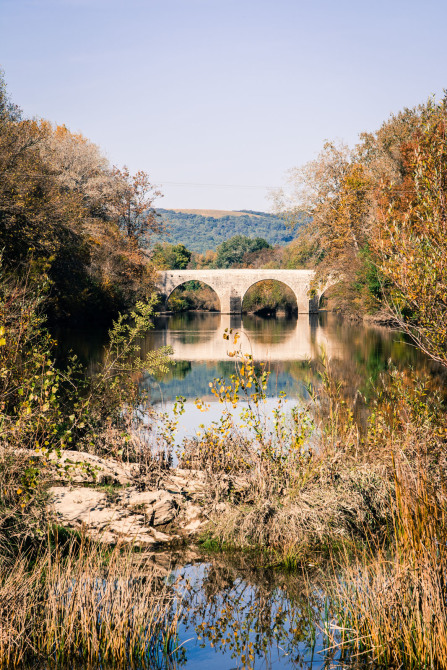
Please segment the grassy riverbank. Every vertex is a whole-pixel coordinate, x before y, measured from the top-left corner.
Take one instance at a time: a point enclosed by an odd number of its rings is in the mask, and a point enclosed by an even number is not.
[[[213,539],[224,544],[250,548],[264,548],[296,560],[311,551],[339,542],[364,540],[370,536],[383,539],[392,520],[392,503],[395,499],[395,462],[399,462],[406,477],[423,469],[431,480],[441,482],[445,465],[443,457],[446,423],[442,400],[431,388],[431,381],[393,370],[380,377],[377,399],[370,411],[364,406],[361,425],[354,418],[352,403],[344,394],[341,380],[336,378],[330,362],[320,361],[320,384],[315,386],[306,405],[290,408],[286,398],[280,398],[271,420],[268,415],[265,393],[268,375],[256,368],[250,357],[236,355],[236,373],[230,380],[216,379],[211,389],[222,405],[221,421],[202,429],[194,439],[185,441],[181,455],[181,466],[207,473],[209,505],[217,509],[210,529]],[[240,421],[234,419],[234,409],[243,399],[247,403]]]
[[[398,468],[396,472],[395,501],[388,545],[366,545],[352,557],[334,565],[334,574],[328,585],[328,598],[334,618],[330,633],[334,644],[346,653],[366,657],[380,667],[431,668],[447,668],[447,619],[446,596],[447,560],[447,531],[445,515],[445,491],[441,490],[428,479],[427,472],[422,469],[410,477]]]
[[[47,297],[46,288],[33,279],[22,280],[2,271],[0,282],[0,667],[17,667],[28,662],[59,665],[112,663],[119,666],[165,667],[167,658],[177,645],[176,628],[179,609],[152,567],[132,564],[132,548],[103,551],[96,544],[77,538],[67,544],[66,533],[55,535],[55,519],[49,507],[49,487],[58,467],[58,457],[69,445],[80,451],[127,458],[149,465],[162,462],[151,456],[138,436],[135,409],[143,407],[138,381],[141,370],[166,371],[169,350],[152,351],[144,361],[138,354],[140,338],[151,325],[152,305],[139,304],[127,319],[119,318],[112,327],[102,360],[89,375],[73,356],[63,369],[56,364],[57,347],[44,325],[43,304]],[[59,468],[69,479],[70,465],[65,464]]]

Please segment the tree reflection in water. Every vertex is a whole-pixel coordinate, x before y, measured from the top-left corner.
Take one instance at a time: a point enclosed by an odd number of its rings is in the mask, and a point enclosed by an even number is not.
[[[333,668],[336,661],[335,649],[322,654],[324,647],[332,646],[325,640],[323,621],[325,615],[324,600],[321,590],[302,575],[278,573],[271,569],[254,567],[252,562],[237,566],[220,559],[207,563],[190,564],[176,571],[181,578],[176,587],[182,595],[184,613],[180,638],[186,640],[186,666],[213,668],[266,668],[276,667],[303,668]]]

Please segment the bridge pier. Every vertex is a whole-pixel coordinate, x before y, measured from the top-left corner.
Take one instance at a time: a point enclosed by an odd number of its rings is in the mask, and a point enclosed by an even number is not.
[[[242,310],[242,304],[243,296],[239,295],[234,289],[220,291],[218,295],[220,302],[220,312],[223,314],[241,314]]]
[[[316,296],[312,296],[309,300],[309,312],[310,314],[314,314],[319,312],[319,305],[320,299],[319,295],[314,295]]]

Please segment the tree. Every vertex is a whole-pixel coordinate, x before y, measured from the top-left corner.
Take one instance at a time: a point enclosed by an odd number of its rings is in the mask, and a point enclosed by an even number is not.
[[[115,214],[120,228],[131,242],[140,248],[147,247],[150,233],[163,233],[163,221],[159,215],[153,207],[154,200],[162,195],[158,189],[150,183],[148,174],[143,171],[138,171],[135,175],[131,175],[128,169],[125,165],[122,170],[115,167],[114,172],[118,186],[115,204]]]
[[[403,149],[404,180],[399,184],[389,181],[383,185],[378,210],[378,235],[374,242],[374,248],[378,258],[380,270],[389,283],[388,305],[403,330],[409,334],[421,349],[436,361],[447,367],[447,138],[447,102],[445,98],[440,104],[430,102],[422,112],[420,127]]]
[[[276,269],[280,267],[283,250],[281,247],[270,248],[262,248],[255,251],[246,252],[243,256],[240,262],[240,266],[243,268],[267,268]]]
[[[285,263],[303,263],[316,269],[316,284],[324,285],[329,276],[340,280],[333,291],[337,306],[347,311],[360,313],[377,309],[381,295],[383,282],[373,250],[373,241],[377,239],[377,207],[384,181],[402,183],[407,168],[404,161],[403,148],[419,126],[422,107],[411,110],[407,109],[386,121],[376,133],[363,134],[358,145],[352,150],[345,146],[327,142],[317,159],[300,168],[295,168],[289,172],[289,186],[287,191],[281,190],[273,194],[276,211],[291,225],[301,222],[306,214],[308,219],[300,230],[297,240],[285,256]]]
[[[107,159],[101,153],[99,147],[79,133],[75,134],[69,131],[65,125],[53,127],[46,121],[42,121],[40,125],[43,131],[42,140],[40,144],[40,153],[46,165],[50,167],[61,186],[68,191],[80,194],[84,205],[91,216],[109,220],[113,214],[114,205],[121,192],[122,184],[111,168]]]
[[[125,179],[113,171],[96,146],[81,135],[72,134],[64,125],[54,128],[49,122],[24,119],[7,97],[4,81],[0,78],[0,248],[5,266],[17,272],[30,271],[38,277],[46,275],[50,282],[50,295],[45,307],[55,318],[105,316],[130,307],[137,299],[148,297],[154,286],[153,270],[138,245],[120,226],[120,213],[126,193]],[[144,191],[144,178],[132,183],[138,193],[139,183]],[[138,221],[146,220],[143,214]]]
[[[270,249],[271,247],[265,239],[259,237],[251,238],[240,235],[236,235],[220,244],[216,250],[216,266],[219,268],[229,268],[236,264],[241,263],[243,256],[247,253],[258,251],[262,249]]]
[[[13,121],[19,121],[22,117],[22,111],[17,105],[12,102],[8,95],[4,72],[1,68],[0,71],[0,124]]]
[[[83,289],[79,277],[88,262],[89,255],[87,241],[82,237],[81,224],[85,211],[80,195],[62,188],[54,172],[41,156],[40,149],[45,138],[46,130],[41,124],[13,115],[3,114],[0,121],[0,244],[5,266],[25,269],[28,265],[38,275],[47,273],[52,283],[53,306],[61,305],[62,296],[72,295],[75,288],[78,294]]]
[[[155,245],[152,256],[152,261],[157,269],[186,269],[190,261],[192,253],[182,244],[173,245],[171,244],[159,244],[161,243]]]

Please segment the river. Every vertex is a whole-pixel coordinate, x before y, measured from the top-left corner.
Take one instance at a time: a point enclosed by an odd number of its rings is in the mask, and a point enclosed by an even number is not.
[[[170,415],[176,398],[185,398],[185,409],[177,437],[177,445],[186,437],[193,436],[200,424],[214,421],[220,416],[221,407],[210,391],[210,383],[216,378],[228,379],[235,370],[235,361],[228,354],[238,349],[242,354],[249,354],[269,372],[266,407],[269,411],[280,394],[285,394],[289,404],[308,397],[309,385],[318,387],[322,358],[326,358],[343,383],[345,395],[356,399],[356,410],[359,414],[375,395],[381,374],[392,365],[427,372],[434,371],[433,365],[400,333],[387,328],[367,327],[360,323],[345,321],[333,313],[272,318],[251,315],[233,316],[214,313],[188,312],[157,317],[143,344],[143,353],[166,344],[173,347],[172,365],[168,374],[157,380],[147,376],[142,380],[142,386],[148,390],[153,404]],[[195,398],[201,398],[209,407],[206,415],[194,405]],[[230,330],[240,335],[236,346],[223,335]]]
[[[391,366],[413,368],[422,373],[435,373],[433,365],[399,333],[390,329],[370,327],[345,321],[330,313],[309,316],[268,318],[248,315],[236,316],[193,312],[158,317],[143,346],[145,351],[163,345],[171,345],[174,351],[172,368],[167,376],[157,381],[147,376],[142,382],[150,392],[152,402],[170,414],[177,396],[185,397],[185,412],[181,419],[178,440],[194,435],[200,423],[216,421],[222,408],[210,391],[210,381],[217,377],[228,379],[234,371],[234,359],[227,355],[236,348],[224,336],[225,332],[240,333],[238,347],[270,371],[266,407],[273,406],[280,394],[284,392],[292,405],[308,399],[309,387],[318,385],[318,368],[325,356],[343,383],[344,393],[357,401],[359,416],[373,400],[379,386],[381,374]],[[343,665],[324,632],[331,622],[325,620],[324,599],[317,584],[306,581],[301,574],[284,575],[272,570],[224,560],[221,556],[192,559],[182,558],[176,572],[181,577],[180,590],[184,584],[185,614],[180,630],[179,667],[224,670],[236,668],[324,668]],[[208,414],[200,413],[193,401],[199,397],[209,404]]]
[[[157,380],[146,375],[140,383],[149,393],[152,404],[169,415],[178,396],[185,398],[185,412],[181,418],[177,442],[194,434],[200,424],[215,420],[223,408],[209,391],[213,378],[228,378],[234,371],[234,359],[227,354],[235,349],[231,339],[238,332],[240,351],[251,355],[270,372],[266,405],[268,410],[284,392],[292,405],[309,398],[309,390],[319,384],[318,370],[324,356],[342,381],[344,394],[356,399],[359,417],[377,393],[381,374],[391,366],[413,368],[421,372],[435,373],[433,365],[397,331],[344,321],[330,312],[307,316],[268,318],[246,315],[236,317],[218,314],[192,312],[157,317],[151,330],[142,344],[143,353],[165,344],[173,347],[173,364],[168,374]],[[182,600],[183,618],[179,631],[179,645],[171,666],[212,670],[231,670],[237,668],[314,668],[340,667],[341,661],[325,634],[325,629],[332,623],[325,618],[324,595],[316,582],[307,580],[301,573],[286,574],[241,557],[231,558],[189,551],[179,556],[160,554],[154,560],[179,580],[173,587]],[[208,413],[200,412],[193,403],[197,397],[209,404]],[[87,357],[98,355],[98,345],[84,351]],[[230,340],[223,338],[231,330]]]

